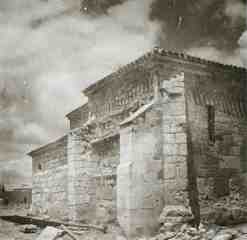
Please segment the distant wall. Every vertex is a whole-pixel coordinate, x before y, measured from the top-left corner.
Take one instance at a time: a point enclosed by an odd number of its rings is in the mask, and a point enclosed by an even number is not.
[[[8,200],[8,204],[26,204],[27,206],[31,204],[32,200],[32,190],[30,189],[23,189],[21,190],[5,191],[4,194],[3,192],[1,197],[2,197]]]
[[[47,214],[56,218],[66,218],[68,213],[67,212],[67,137],[63,137],[57,141],[46,146],[32,153],[33,161],[33,182],[32,203],[33,211],[39,214]]]

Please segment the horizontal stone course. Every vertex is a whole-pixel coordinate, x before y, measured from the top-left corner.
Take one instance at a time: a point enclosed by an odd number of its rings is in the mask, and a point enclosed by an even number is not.
[[[178,143],[172,144],[168,143],[163,146],[163,151],[165,155],[179,155],[177,156],[183,155],[181,156],[187,155],[187,144],[185,143]]]
[[[165,143],[169,144],[173,144],[178,143],[176,144],[185,143],[187,142],[187,135],[185,133],[181,133],[177,132],[178,133],[164,133],[164,143],[167,144]]]

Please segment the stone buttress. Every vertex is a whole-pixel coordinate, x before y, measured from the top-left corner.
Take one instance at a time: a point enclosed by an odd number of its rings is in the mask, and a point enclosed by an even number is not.
[[[149,235],[155,232],[159,226],[159,217],[164,206],[177,205],[190,209],[190,195],[188,185],[188,155],[186,115],[186,107],[184,81],[184,73],[182,72],[169,79],[162,80],[160,85],[154,86],[155,96],[153,101],[141,108],[131,116],[121,123],[120,136],[120,163],[117,174],[118,218],[119,223],[129,237],[134,237],[138,235]]]
[[[68,145],[67,149],[68,153],[68,195],[69,217],[70,220],[81,221],[91,221],[94,216],[95,202],[95,182],[93,176],[96,168],[95,163],[91,158],[91,154],[90,135],[89,131],[87,127],[83,128],[74,129],[69,133],[68,138]]]

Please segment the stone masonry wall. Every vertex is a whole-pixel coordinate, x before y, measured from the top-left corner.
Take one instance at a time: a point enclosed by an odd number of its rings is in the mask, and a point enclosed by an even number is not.
[[[197,187],[200,193],[200,199],[228,194],[231,178],[241,177],[247,187],[247,93],[246,71],[232,66],[227,66],[156,48],[156,49],[122,68],[89,87],[84,92],[89,99],[89,103],[67,115],[71,122],[71,132],[64,139],[34,151],[30,154],[33,158],[33,181],[34,185],[33,200],[34,210],[63,218],[68,216],[71,220],[92,221],[98,213],[105,199],[111,204],[115,202],[114,195],[117,192],[117,214],[120,224],[128,235],[150,235],[158,225],[158,216],[164,205],[182,205],[191,207],[196,218],[199,214]],[[100,143],[114,138],[120,134],[120,142],[114,140],[108,144],[106,149],[99,147]],[[115,188],[117,168],[117,191]],[[209,122],[209,115],[213,118]]]
[[[85,221],[90,222],[94,219],[95,213],[95,202],[96,189],[94,176],[97,169],[97,162],[93,160],[91,156],[92,152],[90,141],[90,131],[86,128],[79,128],[71,131],[68,136],[68,144],[67,148],[68,152],[68,199],[69,215],[69,219],[76,221]]]
[[[91,91],[91,90],[84,92],[89,100],[89,119],[93,119],[97,123],[96,139],[105,138],[105,136],[114,135],[119,134],[119,123],[131,115],[131,113],[135,111],[142,106],[150,102],[153,97],[153,79],[151,78],[149,69],[153,66],[148,64],[152,62],[152,60],[147,58],[147,62],[133,65],[127,70],[122,72],[117,76],[110,77],[107,81],[102,80],[97,84],[96,82],[96,89]]]
[[[176,205],[176,201],[177,195],[181,194],[187,191],[188,180],[187,175],[187,157],[188,153],[187,146],[187,139],[186,116],[186,110],[184,90],[184,73],[180,73],[170,79],[163,81],[162,89],[164,93],[163,100],[164,101],[163,110],[164,114],[163,119],[163,131],[164,143],[163,147],[164,157],[164,188],[165,204],[170,205]]]
[[[97,143],[93,144],[93,152],[92,157],[97,163],[97,170],[95,175],[96,187],[96,217],[99,222],[104,222],[115,221],[117,217],[116,195],[116,191],[117,167],[119,165],[120,157],[119,135],[106,139]]]
[[[193,124],[193,131],[192,135],[193,147],[193,154],[196,162],[198,179],[198,186],[201,197],[207,199],[211,197],[218,197],[228,195],[230,190],[229,187],[229,179],[237,175],[246,173],[246,168],[247,156],[245,152],[247,135],[247,124],[242,120],[219,111],[217,111],[217,106],[215,113],[215,143],[210,143],[208,133],[208,122],[207,107],[200,106],[191,104],[190,108],[191,118],[191,124]]]
[[[62,219],[66,219],[68,214],[67,209],[67,138],[65,137],[58,141],[47,146],[42,148],[39,152],[33,153],[33,178],[32,201],[32,209],[34,213],[39,214],[44,214],[49,215],[55,218]]]
[[[164,88],[163,95],[168,94],[168,98],[170,102],[165,104],[163,111],[164,117],[160,133],[167,131],[163,136],[171,139],[163,139],[167,141],[162,150],[166,151],[164,158],[167,165],[162,168],[164,172],[163,176],[166,178],[163,183],[165,185],[164,192],[164,198],[168,204],[175,204],[174,197],[178,199],[177,203],[184,204],[184,201],[188,201],[187,186],[188,188],[188,177],[187,173],[188,169],[187,129],[186,122],[186,111],[185,107],[184,84],[181,80],[181,73],[191,66],[189,66],[172,61],[168,58],[164,58],[160,56],[150,57],[145,59],[144,64],[140,61],[134,67],[130,66],[129,70],[119,72],[118,78],[121,78],[121,82],[114,79],[109,79],[107,84],[104,79],[96,85],[95,89],[85,91],[89,99],[89,108],[90,116],[97,121],[99,136],[103,136],[112,131],[118,132],[118,123],[122,120],[132,115],[132,113],[149,103],[154,98],[155,86],[152,74],[156,72],[158,79],[158,85],[163,84],[166,80],[167,84]],[[120,189],[124,178],[126,187],[127,188],[131,170],[132,163],[127,161],[126,165],[121,163],[118,170],[123,172],[123,177],[119,174],[117,183]],[[125,141],[125,136],[123,128],[122,131],[123,133],[121,138],[120,145],[126,145],[126,150],[128,145],[132,143],[132,135],[128,133],[130,139]],[[126,199],[124,208],[130,208],[130,202]],[[126,224],[123,228],[127,229],[130,222],[123,220]],[[138,103],[135,108],[131,108],[136,101]],[[182,93],[177,93],[178,87]],[[130,218],[130,216],[123,216],[122,218]],[[112,89],[118,89],[117,93]],[[126,191],[124,196],[128,198]],[[197,187],[193,184],[193,188]],[[192,162],[192,168],[194,167]]]
[[[117,181],[117,193],[118,215],[118,220],[127,235],[131,237],[138,235],[149,235],[155,232],[159,226],[158,219],[163,207],[163,193],[162,189],[163,183],[163,166],[162,143],[161,114],[159,106],[152,106],[152,108],[143,113],[132,122],[126,125],[123,125],[120,132],[120,164],[118,168]]]
[[[246,121],[247,111],[244,94],[246,87],[245,78],[242,73],[231,71],[227,72],[216,69],[201,69],[198,74],[188,74],[186,85],[188,94],[187,97],[188,105],[189,121],[192,131],[192,143],[193,157],[196,165],[197,173],[197,178],[198,188],[200,193],[201,207],[209,200],[230,194],[230,179],[239,176],[244,176],[246,171],[247,156],[245,150],[247,135],[247,125]],[[213,110],[213,115],[209,113]]]
[[[164,186],[165,208],[169,208],[170,205],[176,205],[184,207],[188,209],[188,211],[192,211],[194,219],[194,223],[198,224],[200,220],[200,216],[198,203],[198,194],[195,175],[193,158],[191,158],[191,151],[189,137],[191,130],[188,124],[187,107],[185,95],[185,75],[183,71],[178,70],[169,78],[163,80],[161,88],[163,107],[163,119],[162,123],[164,143],[163,142],[164,165]]]

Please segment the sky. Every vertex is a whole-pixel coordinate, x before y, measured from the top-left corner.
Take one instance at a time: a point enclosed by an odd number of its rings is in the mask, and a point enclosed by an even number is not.
[[[81,92],[83,88],[107,75],[121,66],[137,58],[157,45],[173,50],[186,52],[197,56],[230,64],[242,65],[247,63],[247,33],[244,33],[245,27],[245,1],[241,0],[148,0],[120,0],[116,1],[108,0],[84,0],[83,6],[79,4],[79,0],[0,0],[0,135],[0,168],[5,171],[18,169],[20,175],[31,175],[31,162],[26,153],[63,135],[68,131],[68,123],[64,117],[69,112],[83,103],[85,99]]]

